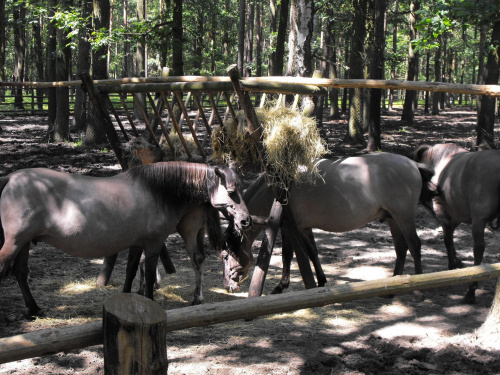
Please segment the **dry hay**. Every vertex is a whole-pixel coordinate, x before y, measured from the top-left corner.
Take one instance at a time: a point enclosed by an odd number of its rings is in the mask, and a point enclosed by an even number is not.
[[[304,116],[299,110],[286,107],[264,109],[256,109],[256,113],[263,130],[262,140],[266,159],[275,176],[276,184],[281,188],[287,190],[292,181],[302,181],[307,177],[317,173],[316,161],[328,152],[326,142],[321,138],[314,118]],[[256,147],[246,125],[247,120],[243,111],[238,111],[236,115],[237,121],[231,119],[225,122],[223,131],[219,125],[212,134],[212,140],[213,152],[212,159],[220,163],[236,162],[241,165],[258,167],[260,163]],[[303,173],[307,171],[313,173]]]
[[[187,160],[188,158],[185,148],[179,136],[176,132],[172,131],[169,135],[169,137],[173,146],[173,151],[169,145],[166,141],[161,145],[164,156],[164,161],[174,161]],[[196,143],[191,135],[183,135],[186,144],[188,149],[192,155],[200,155],[197,147]]]

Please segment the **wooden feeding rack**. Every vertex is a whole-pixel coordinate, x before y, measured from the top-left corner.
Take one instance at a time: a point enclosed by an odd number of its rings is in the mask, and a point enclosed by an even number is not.
[[[249,92],[278,93],[300,95],[324,95],[327,91],[311,85],[290,85],[281,83],[265,82],[260,86],[254,82],[241,82],[237,67],[233,66],[228,69],[229,78],[197,79],[188,82],[174,81],[151,83],[98,84],[94,84],[88,75],[81,77],[83,84],[98,112],[101,123],[107,134],[113,149],[124,170],[126,165],[117,141],[118,137],[110,119],[101,104],[107,103],[126,139],[127,135],[116,111],[108,97],[109,93],[118,93],[123,109],[135,135],[139,135],[124,100],[124,94],[132,96],[152,141],[159,146],[155,131],[159,125],[166,141],[174,154],[173,146],[167,128],[170,121],[186,150],[188,158],[192,156],[183,138],[180,124],[184,119],[204,162],[207,156],[197,136],[196,125],[200,118],[206,129],[205,140],[210,136],[215,119],[221,127],[229,116],[237,120],[232,101],[236,97],[247,118],[247,126],[258,151],[262,167],[271,179],[274,177],[274,169],[267,163],[261,139],[262,129],[256,115]],[[249,296],[261,295],[276,237],[281,226],[288,239],[293,249],[285,249],[295,252],[303,280],[307,289],[317,286],[315,281],[303,242],[290,209],[286,204],[286,195],[283,189],[274,187],[275,202],[267,220],[266,237],[260,250],[249,292]],[[196,118],[193,124],[190,118],[182,95],[186,92],[191,95],[197,108]],[[154,116],[155,124],[149,120],[138,99],[138,93],[145,93]],[[210,103],[211,113],[209,117],[205,115],[205,110],[198,95],[202,93],[207,95]],[[223,97],[227,103],[224,118],[219,115],[216,98]],[[182,111],[181,120],[177,121],[172,109],[172,102],[175,98]],[[161,114],[164,109],[168,113],[165,125]]]

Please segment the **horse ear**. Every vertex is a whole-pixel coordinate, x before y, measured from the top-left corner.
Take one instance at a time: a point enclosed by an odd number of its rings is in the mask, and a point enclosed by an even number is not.
[[[413,160],[418,162],[422,162],[424,153],[428,151],[432,146],[425,144],[423,144],[416,149],[413,156]]]
[[[224,175],[220,168],[217,166],[214,167],[214,172],[216,175],[217,176],[222,179],[224,178]]]

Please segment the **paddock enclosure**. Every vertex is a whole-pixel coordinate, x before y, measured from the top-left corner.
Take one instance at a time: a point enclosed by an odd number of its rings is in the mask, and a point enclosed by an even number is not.
[[[478,305],[461,305],[460,300],[467,285],[450,286],[397,296],[392,299],[378,297],[266,316],[250,321],[238,320],[206,327],[185,328],[167,333],[169,374],[227,373],[274,373],[278,374],[325,373],[496,373],[500,371],[499,349],[493,341],[483,340],[475,334],[487,315],[494,293],[495,280],[481,282],[478,291]],[[20,316],[23,305],[15,280],[4,280],[0,286],[0,336],[4,338],[25,332],[97,322],[101,317],[103,299],[120,291],[124,279],[125,255],[120,256],[109,286],[97,289],[94,282],[100,267],[100,260],[85,260],[68,257],[40,242],[30,253],[31,285],[34,293],[40,289],[40,304],[45,307],[46,316],[29,323]],[[39,144],[47,126],[37,117],[13,118],[0,118],[0,175],[26,166],[47,166],[57,169],[96,175],[116,173],[120,168],[113,153],[101,147],[80,147],[62,144]],[[329,286],[389,277],[395,257],[387,225],[375,222],[359,230],[339,235],[315,231],[316,240]],[[401,123],[399,112],[385,114],[382,121],[383,145],[385,150],[407,155],[421,142],[457,141],[469,148],[474,140],[475,112],[453,107],[444,111],[438,116],[430,116],[417,112],[414,126]],[[42,372],[49,374],[103,374],[102,345],[0,365],[0,374],[25,374]],[[171,236],[167,243],[178,272],[163,278],[162,288],[155,293],[156,301],[167,311],[189,306],[193,284],[192,271],[179,236]],[[424,273],[446,270],[447,260],[438,223],[420,207],[417,217],[418,233],[422,240],[422,257]],[[222,290],[222,268],[217,255],[209,248],[205,278],[205,299],[207,303],[239,300],[246,297],[249,281],[243,284],[242,293],[231,295]],[[324,120],[323,131],[332,155],[356,155],[362,150],[340,145],[346,130],[346,118],[339,120]],[[472,264],[470,227],[463,225],[457,229],[457,247],[466,264]],[[264,291],[267,295],[280,278],[280,241],[278,237]],[[498,233],[486,230],[487,248],[484,263],[499,263]],[[294,262],[290,292],[303,292],[304,285]],[[195,131],[202,143],[206,127],[200,118]],[[117,110],[123,126],[132,134],[126,113]],[[185,110],[194,124],[198,112],[195,104]],[[253,172],[247,171],[242,178],[248,182],[254,178]],[[133,119],[142,133],[147,126],[141,121]],[[210,117],[209,99],[205,99],[207,122]],[[114,114],[110,114],[118,134],[122,138]],[[409,257],[405,273],[414,273]],[[57,299],[56,308],[50,307],[50,301]],[[184,132],[191,133],[188,124],[184,123]],[[256,243],[253,250],[256,256],[260,245]],[[225,108],[220,108],[220,117],[224,116]]]

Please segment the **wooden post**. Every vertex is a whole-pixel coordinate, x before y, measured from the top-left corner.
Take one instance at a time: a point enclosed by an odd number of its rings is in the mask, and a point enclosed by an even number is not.
[[[316,287],[316,283],[312,271],[305,249],[303,241],[290,208],[286,204],[287,196],[285,191],[281,189],[273,188],[275,199],[282,204],[283,208],[282,212],[283,220],[283,225],[287,226],[296,256],[302,278],[307,289]],[[270,178],[274,178],[274,171],[268,166],[264,155],[263,146],[261,141],[262,135],[262,128],[259,123],[256,113],[248,93],[241,89],[239,79],[239,73],[237,67],[234,65],[228,68],[228,73],[247,119],[247,124],[250,133],[254,141],[262,164],[267,174]],[[266,246],[261,247],[261,252],[269,252],[269,254],[264,254],[258,253],[261,260],[260,270],[258,274],[258,281],[262,280],[263,284],[270,260],[274,243],[274,240],[268,244],[271,245],[270,249]],[[263,285],[259,285],[257,280],[251,283],[252,287],[252,297],[259,289],[262,293]],[[273,231],[277,232],[278,228],[274,228],[274,223],[270,220],[266,229],[266,233]],[[275,237],[277,233],[268,235]],[[267,261],[267,265],[263,264]]]
[[[112,296],[105,300],[103,307],[104,357],[104,375],[152,375],[167,374],[168,367],[166,341],[166,313],[157,303],[145,297],[135,294],[128,294],[121,293]]]

